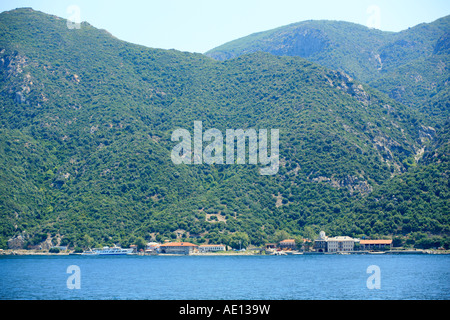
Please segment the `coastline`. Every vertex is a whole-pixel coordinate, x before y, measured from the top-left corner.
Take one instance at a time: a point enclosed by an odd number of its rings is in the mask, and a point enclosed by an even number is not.
[[[428,254],[432,255],[436,254],[443,255],[450,254],[450,250],[433,250],[412,249],[408,250],[401,250],[379,251],[364,251],[342,252],[331,252],[333,253],[325,252],[301,252],[297,254],[283,254],[280,256],[301,255],[364,255],[371,254],[375,255],[420,254]],[[259,253],[258,251],[250,250],[249,251],[239,252],[232,251],[199,253],[198,252],[189,254],[154,254],[152,255],[135,253],[129,255],[133,256],[252,256],[256,255],[259,256],[263,255],[268,256],[273,256],[274,254]],[[18,249],[9,249],[5,250],[0,250],[0,256],[58,256],[81,255],[80,253],[67,252],[51,253],[47,251]]]

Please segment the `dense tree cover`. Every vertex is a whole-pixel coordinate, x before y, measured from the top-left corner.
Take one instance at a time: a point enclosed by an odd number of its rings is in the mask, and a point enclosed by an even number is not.
[[[353,77],[378,89],[398,101],[421,112],[431,126],[440,125],[448,118],[449,91],[448,87],[449,67],[449,45],[450,15],[429,23],[424,23],[400,32],[386,32],[351,23],[340,21],[305,21],[250,35],[230,42],[208,51],[206,55],[222,60],[253,52],[262,51],[277,55],[305,57],[309,60],[330,68],[343,71]]]
[[[420,113],[345,75],[298,57],[282,57],[264,53],[255,53],[220,62],[203,55],[147,48],[120,41],[104,31],[83,23],[80,29],[68,29],[65,20],[28,9],[19,9],[0,14],[0,234],[0,247],[6,248],[8,239],[23,234],[29,246],[39,244],[49,236],[60,239],[63,246],[84,247],[100,245],[142,243],[149,240],[180,239],[198,243],[219,242],[236,247],[275,241],[283,237],[315,237],[319,231],[356,236],[407,236],[428,245],[423,235],[435,235],[440,242],[448,233],[448,151],[445,140],[432,138],[443,137],[449,126],[443,123],[436,134]],[[175,143],[171,139],[172,132],[179,127],[193,132],[194,121],[202,121],[203,129],[216,128],[225,134],[226,129],[280,129],[280,166],[278,174],[271,176],[259,175],[259,165],[199,165],[173,164],[170,155]],[[422,161],[417,156],[423,147],[426,151]]]

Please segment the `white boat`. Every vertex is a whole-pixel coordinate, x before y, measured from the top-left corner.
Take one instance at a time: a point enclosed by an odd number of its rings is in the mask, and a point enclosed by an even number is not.
[[[83,255],[98,255],[98,254],[95,250],[97,249],[92,250],[92,249],[87,250],[89,251],[84,251],[80,254]]]
[[[113,247],[107,247],[107,246],[100,249],[95,249],[95,248],[91,250],[83,252],[82,256],[83,255],[128,255],[133,253],[133,249],[132,248],[126,249],[115,246]]]
[[[282,251],[275,251],[275,252],[271,254],[273,255],[287,255],[286,252]]]
[[[98,253],[93,250],[89,249],[88,251],[84,251],[80,254],[83,256],[92,256],[97,254]]]
[[[103,247],[103,249],[97,251],[99,255],[124,255],[131,254],[133,251],[133,249],[129,248],[130,249],[125,249],[115,246],[111,248],[109,247]]]

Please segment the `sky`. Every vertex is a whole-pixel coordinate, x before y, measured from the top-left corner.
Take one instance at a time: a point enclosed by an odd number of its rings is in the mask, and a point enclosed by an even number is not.
[[[0,12],[22,7],[31,7],[36,10],[51,14],[77,22],[86,21],[95,27],[106,30],[121,40],[150,47],[203,53],[222,44],[257,32],[264,31],[289,24],[306,20],[338,20],[352,22],[386,31],[400,31],[424,22],[428,23],[450,14],[450,0],[444,0],[288,0],[130,0],[126,1],[108,0],[0,0]]]

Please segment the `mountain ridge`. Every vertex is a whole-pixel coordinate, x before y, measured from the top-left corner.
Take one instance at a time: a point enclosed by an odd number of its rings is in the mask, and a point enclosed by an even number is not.
[[[205,54],[219,60],[225,60],[239,55],[243,53],[248,53],[258,51],[263,51],[271,53],[275,55],[291,55],[305,57],[310,56],[309,54],[303,55],[295,49],[309,49],[301,46],[296,47],[296,43],[287,41],[283,42],[283,36],[291,36],[291,32],[303,31],[304,34],[297,33],[298,39],[288,39],[302,42],[302,36],[308,35],[308,32],[319,32],[335,45],[342,45],[344,40],[355,46],[354,48],[363,48],[364,51],[373,51],[388,46],[397,46],[414,45],[414,43],[408,43],[408,37],[417,30],[424,31],[425,34],[420,34],[420,44],[426,44],[425,52],[432,52],[434,48],[432,45],[437,40],[447,31],[450,19],[450,15],[438,19],[431,23],[422,23],[410,28],[397,32],[381,31],[377,29],[372,29],[362,25],[350,22],[331,20],[310,20],[298,22],[268,30],[259,32],[230,41],[213,49],[208,50]],[[276,52],[276,48],[271,48],[269,44],[273,42],[284,46],[284,51]],[[359,79],[366,82],[366,78],[352,74],[345,69],[350,75]],[[347,39],[345,33],[350,30],[351,36],[357,38]],[[312,61],[319,62],[321,57]],[[430,37],[431,35],[432,39],[424,40]],[[221,54],[226,54],[222,58]]]
[[[0,124],[1,174],[1,246],[6,247],[9,239],[24,236],[23,246],[35,246],[49,237],[60,243],[72,246],[91,246],[98,243],[129,244],[139,238],[161,240],[175,238],[198,242],[220,242],[232,245],[241,241],[260,245],[272,240],[283,230],[293,236],[310,236],[323,229],[329,233],[347,232],[351,235],[405,235],[416,232],[426,232],[440,235],[448,233],[448,218],[443,207],[422,213],[407,211],[390,204],[389,215],[374,227],[372,210],[358,215],[360,202],[379,190],[393,177],[398,177],[421,165],[415,157],[434,140],[435,130],[426,126],[417,112],[341,72],[332,70],[298,57],[280,57],[265,53],[255,53],[220,62],[200,54],[150,48],[127,43],[87,24],[82,24],[80,29],[68,30],[65,20],[27,9],[22,9],[0,15],[0,34],[1,120]],[[170,161],[171,134],[177,127],[192,131],[194,122],[201,120],[205,129],[215,128],[223,132],[229,128],[280,128],[280,171],[275,177],[261,177],[254,165],[175,165]],[[417,213],[430,223],[421,225],[408,224]],[[395,226],[388,225],[390,215],[401,217]],[[439,203],[446,194],[440,190],[441,198],[432,200]],[[433,193],[435,186],[430,185],[427,192]]]
[[[446,16],[429,23],[423,23],[396,33],[376,30],[357,24],[339,21],[317,20],[300,22],[240,38],[210,50],[204,54],[219,60],[232,58],[244,53],[263,51],[276,55],[299,56],[329,68],[342,71],[361,82],[366,83],[389,95],[391,98],[415,108],[426,116],[433,115],[430,124],[443,124],[448,116],[445,111],[449,93],[448,82],[449,65],[448,44],[448,31],[450,27],[450,16]],[[437,100],[436,91],[443,96]]]

